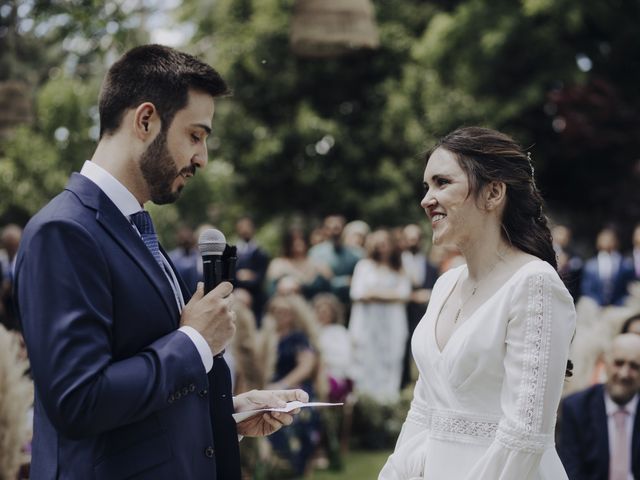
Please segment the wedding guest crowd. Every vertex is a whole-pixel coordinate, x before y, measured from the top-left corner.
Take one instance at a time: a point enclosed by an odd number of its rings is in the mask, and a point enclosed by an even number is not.
[[[410,353],[410,336],[426,310],[433,285],[441,273],[460,264],[460,251],[445,247],[430,247],[427,232],[415,223],[392,229],[373,229],[361,219],[348,222],[344,216],[331,213],[315,230],[297,222],[282,228],[279,245],[266,248],[256,236],[257,226],[249,215],[237,219],[235,234],[228,237],[238,250],[235,298],[237,334],[226,354],[232,371],[234,393],[263,388],[304,388],[314,400],[346,402],[366,396],[383,405],[398,401],[402,387],[412,388],[417,376]],[[640,293],[633,294],[633,286],[640,278],[640,224],[634,228],[631,253],[622,254],[616,231],[606,227],[597,235],[595,256],[580,255],[575,247],[569,226],[558,224],[551,229],[561,277],[577,303],[579,321],[574,350],[595,348],[583,338],[598,336],[599,354],[590,353],[589,379],[579,365],[577,378],[568,382],[567,394],[585,388],[584,393],[566,400],[562,458],[570,469],[591,468],[575,463],[576,449],[598,446],[589,440],[589,418],[579,403],[606,396],[615,366],[607,349],[613,345],[614,333],[640,333]],[[328,435],[333,444],[342,430],[334,425],[323,425],[323,417],[311,409],[297,417],[295,425],[264,441],[298,476],[308,473],[319,452],[332,450],[325,443]],[[169,257],[190,287],[202,278],[201,257],[197,247],[198,234],[211,225],[179,225]],[[6,225],[1,233],[0,270],[2,275],[0,321],[10,329],[19,330],[13,319],[11,301],[12,266],[22,230],[16,225]],[[610,329],[607,318],[628,303],[625,326],[619,318]],[[593,457],[598,472],[606,467],[605,462]],[[569,438],[580,437],[571,448]],[[640,438],[632,446],[640,448]],[[580,321],[581,314],[591,319]]]

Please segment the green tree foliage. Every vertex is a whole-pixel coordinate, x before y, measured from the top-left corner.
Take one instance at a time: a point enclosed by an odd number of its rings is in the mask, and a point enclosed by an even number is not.
[[[381,48],[336,58],[304,59],[292,54],[288,38],[295,0],[184,0],[178,18],[195,26],[195,34],[185,49],[204,57],[225,76],[235,95],[217,102],[208,169],[196,176],[175,206],[154,211],[162,230],[172,230],[177,220],[191,223],[212,222],[228,231],[238,214],[252,213],[259,222],[295,217],[316,218],[335,210],[377,225],[394,225],[423,218],[419,205],[424,152],[437,137],[461,125],[480,124],[505,130],[530,148],[541,187],[557,220],[569,222],[581,234],[590,237],[603,223],[616,222],[625,234],[640,217],[639,174],[640,80],[640,5],[636,2],[580,2],[576,0],[432,0],[374,0]],[[130,46],[147,40],[145,25],[151,8],[145,1],[24,1],[12,1],[0,8],[0,79],[25,79],[38,91],[35,121],[1,142],[0,219],[17,206],[30,213],[59,187],[58,171],[67,173],[90,155],[93,141],[89,133],[97,123],[95,106],[98,84],[111,61]],[[25,194],[13,192],[19,177]]]
[[[293,2],[278,0],[256,1],[217,1],[213,10],[207,10],[202,2],[189,2],[184,18],[198,18],[198,33],[194,44],[223,74],[235,91],[232,99],[219,101],[214,142],[221,146],[212,153],[233,163],[236,171],[236,194],[259,219],[268,219],[274,216],[301,213],[307,216],[320,216],[331,211],[337,211],[378,224],[392,225],[415,218],[418,213],[418,197],[416,185],[420,184],[421,162],[416,156],[418,146],[415,141],[407,142],[406,135],[424,142],[420,126],[415,122],[404,124],[413,102],[395,91],[415,33],[423,28],[428,18],[424,16],[416,21],[407,8],[395,8],[389,3],[380,26],[382,48],[374,52],[360,52],[349,56],[319,61],[295,57],[290,51],[288,34]]]
[[[90,157],[97,135],[97,100],[99,84],[109,62],[121,51],[148,38],[143,27],[146,11],[142,2],[39,1],[14,1],[4,2],[0,8],[0,84],[5,81],[19,81],[34,93],[30,101],[33,113],[31,122],[0,133],[0,223],[15,221],[22,223],[62,189],[70,173],[80,168],[84,160]]]
[[[294,212],[316,215],[335,210],[379,224],[391,225],[421,218],[417,205],[423,162],[419,154],[439,136],[461,125],[480,124],[507,131],[531,149],[539,183],[557,220],[570,222],[581,233],[591,235],[604,222],[617,222],[623,230],[640,219],[640,199],[632,186],[638,182],[638,152],[640,52],[639,4],[624,2],[578,2],[574,0],[467,1],[374,1],[382,44],[378,50],[332,59],[301,59],[293,55],[287,42],[294,0],[219,0],[214,3],[194,0],[185,2],[183,18],[198,18],[194,50],[206,56],[226,77],[234,89],[233,98],[219,102],[213,153],[234,164],[237,198],[262,219]]]

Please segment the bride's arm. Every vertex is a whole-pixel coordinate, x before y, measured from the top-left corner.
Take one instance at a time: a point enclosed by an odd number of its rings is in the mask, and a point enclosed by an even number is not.
[[[501,395],[502,418],[499,423],[495,439],[486,453],[468,474],[466,479],[524,480],[538,478],[537,471],[544,451],[548,448],[553,448],[553,438],[558,404],[561,396],[570,342],[575,326],[575,312],[571,298],[555,272],[547,271],[528,276],[515,290],[506,336],[506,349],[504,362],[505,374]]]
[[[427,420],[426,407],[422,379],[419,377],[414,390],[414,397],[409,411],[397,441],[394,451],[390,456],[379,475],[378,480],[405,480],[422,479],[426,453],[424,449],[426,445],[424,438],[427,433]]]

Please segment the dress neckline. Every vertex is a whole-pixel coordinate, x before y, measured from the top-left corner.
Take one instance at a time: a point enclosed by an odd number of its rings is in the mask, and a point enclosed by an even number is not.
[[[540,262],[547,263],[539,259],[534,259],[528,261],[522,265],[494,292],[468,316],[466,320],[461,324],[452,332],[444,346],[441,349],[438,342],[436,330],[439,318],[443,308],[459,282],[463,272],[468,269],[466,264],[460,267],[460,271],[448,292],[444,297],[438,308],[432,331],[432,337],[438,354],[443,355],[448,346],[460,330],[472,320],[480,310],[481,310],[488,304],[508,285],[529,265]]]

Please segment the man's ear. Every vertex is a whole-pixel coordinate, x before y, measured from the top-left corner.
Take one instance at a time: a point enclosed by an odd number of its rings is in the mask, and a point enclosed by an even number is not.
[[[485,208],[490,211],[498,208],[503,205],[506,199],[506,183],[497,181],[493,181],[486,185],[485,190]]]
[[[144,141],[155,137],[156,133],[160,130],[160,119],[156,107],[150,102],[146,102],[141,104],[136,108],[133,120],[133,128],[136,135],[139,138]]]

